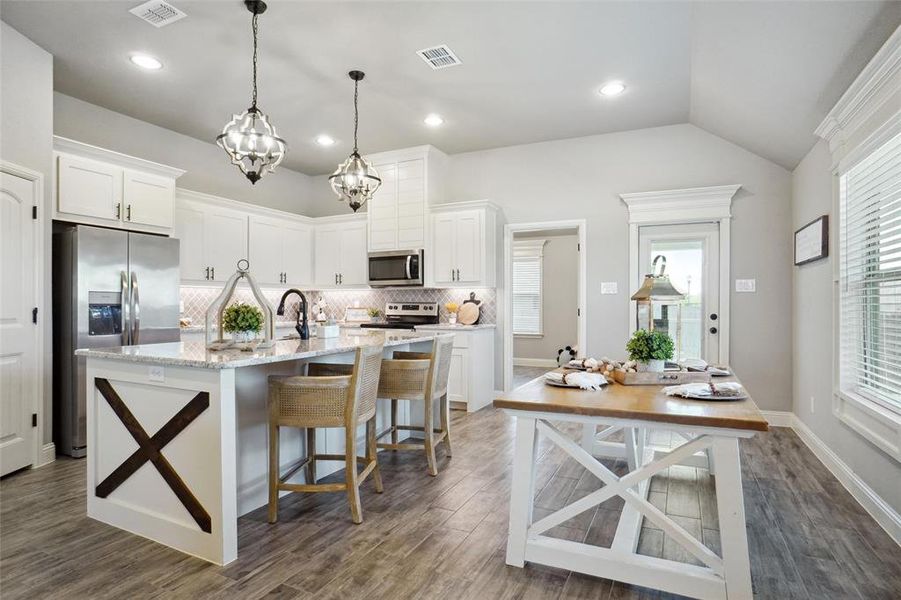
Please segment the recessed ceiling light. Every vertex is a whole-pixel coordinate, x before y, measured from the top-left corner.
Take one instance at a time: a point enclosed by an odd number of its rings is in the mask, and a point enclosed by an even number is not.
[[[441,125],[444,123],[444,119],[440,115],[432,113],[425,117],[424,122],[427,125],[431,127],[436,127]]]
[[[335,139],[330,136],[325,134],[322,134],[316,137],[316,143],[322,146],[330,146],[335,144]]]
[[[611,97],[616,96],[620,94],[625,90],[625,85],[621,82],[617,81],[613,81],[605,84],[599,89],[599,93],[604,96]]]
[[[131,55],[130,59],[132,63],[142,68],[150,70],[157,70],[162,68],[162,63],[157,59],[149,55],[137,53]]]

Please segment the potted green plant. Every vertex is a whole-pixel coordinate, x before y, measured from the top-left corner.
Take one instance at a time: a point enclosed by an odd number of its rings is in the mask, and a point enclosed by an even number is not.
[[[380,322],[381,311],[377,308],[369,308],[367,312],[369,317],[372,322]]]
[[[638,362],[638,371],[663,372],[665,361],[673,358],[674,352],[674,342],[667,334],[657,331],[649,331],[639,328],[633,335],[626,345],[630,360]]]
[[[251,342],[262,329],[264,318],[262,311],[255,306],[245,303],[236,303],[226,308],[223,314],[223,330],[228,333],[232,334],[232,339],[236,342]]]

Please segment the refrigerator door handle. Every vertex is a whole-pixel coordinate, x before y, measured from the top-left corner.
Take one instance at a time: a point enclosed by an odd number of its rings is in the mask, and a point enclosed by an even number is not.
[[[130,312],[130,304],[128,282],[128,276],[126,271],[120,271],[121,298],[121,324],[122,346],[129,345],[130,321],[131,321]]]
[[[132,270],[131,277],[131,299],[132,325],[131,344],[134,345],[139,344],[140,322],[140,301],[138,283],[136,273]]]

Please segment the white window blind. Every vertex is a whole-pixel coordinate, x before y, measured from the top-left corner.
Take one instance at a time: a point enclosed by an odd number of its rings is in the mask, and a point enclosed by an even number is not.
[[[542,335],[542,250],[545,240],[525,240],[521,242],[514,242],[514,248],[512,282],[512,293],[513,307],[512,322],[514,335]]]
[[[842,392],[859,395],[901,413],[901,135],[897,135],[865,159],[840,176],[840,386]]]

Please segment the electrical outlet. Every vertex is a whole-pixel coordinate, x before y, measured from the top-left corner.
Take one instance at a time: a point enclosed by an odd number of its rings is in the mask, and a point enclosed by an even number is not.
[[[601,282],[601,294],[607,295],[608,294],[618,294],[618,283],[614,281],[615,282]]]
[[[815,398],[814,396],[810,396],[810,411],[812,415],[815,411]]]
[[[735,279],[735,291],[739,293],[752,293],[756,292],[756,279]]]
[[[154,382],[164,382],[165,376],[165,370],[163,366],[154,365],[148,368],[148,380]]]

